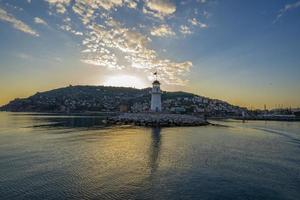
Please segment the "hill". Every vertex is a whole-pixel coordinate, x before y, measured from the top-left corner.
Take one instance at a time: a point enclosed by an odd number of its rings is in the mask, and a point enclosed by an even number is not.
[[[91,86],[70,86],[56,89],[44,92],[39,92],[27,98],[18,98],[1,107],[0,111],[25,112],[85,112],[89,111],[102,112],[116,112],[120,110],[120,107],[131,112],[141,112],[149,110],[150,104],[150,88],[140,89],[121,87]],[[246,109],[235,106],[223,101],[204,97],[190,93],[182,92],[163,92],[162,96],[163,110],[168,112],[193,113],[205,113],[212,116],[227,115],[241,115],[241,113],[247,111]]]

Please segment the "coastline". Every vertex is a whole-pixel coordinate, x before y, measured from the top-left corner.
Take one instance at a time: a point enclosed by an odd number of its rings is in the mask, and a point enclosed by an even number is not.
[[[300,121],[300,117],[283,116],[271,116],[265,117],[257,116],[255,117],[231,117],[231,119],[238,120],[246,121],[250,120],[257,121],[291,121],[289,122],[296,121]]]
[[[19,114],[22,115],[37,115],[35,116],[42,115],[46,115],[53,116],[51,115],[70,116],[102,116],[108,118],[119,116],[125,113],[120,112],[85,112],[87,111],[81,112],[60,112],[42,111],[44,112],[36,111],[25,112],[23,111],[10,111],[0,110],[0,113],[13,113],[17,115]],[[262,117],[258,116],[252,117],[245,117],[229,116],[219,117],[215,116],[213,117],[208,117],[205,119],[212,120],[221,120],[230,119],[244,121],[286,121],[291,122],[295,121],[296,122],[300,121],[300,117],[292,117],[294,118],[282,116],[284,117]],[[186,114],[168,114],[171,115],[179,115],[188,116],[192,116],[194,115]],[[130,113],[133,114],[146,114],[144,113]]]

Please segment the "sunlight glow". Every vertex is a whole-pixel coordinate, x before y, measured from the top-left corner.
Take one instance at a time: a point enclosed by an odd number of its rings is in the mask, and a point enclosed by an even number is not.
[[[147,87],[145,83],[139,78],[135,76],[129,75],[115,75],[113,76],[109,76],[103,83],[104,86],[111,86],[126,87],[139,88],[143,88]]]

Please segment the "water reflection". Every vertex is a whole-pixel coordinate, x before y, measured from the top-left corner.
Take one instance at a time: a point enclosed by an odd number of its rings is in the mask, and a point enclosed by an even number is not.
[[[151,132],[151,142],[149,152],[149,164],[150,174],[152,175],[156,172],[159,165],[159,159],[161,144],[161,128],[153,128]]]
[[[36,122],[34,126],[35,127],[55,128],[81,128],[102,127],[104,126],[103,121],[104,117],[94,116],[65,116],[61,117],[41,116],[35,116],[31,118]]]
[[[148,199],[279,199],[300,199],[299,186],[299,145],[291,139],[299,137],[300,123],[278,122],[250,122],[243,124],[239,121],[219,122],[222,126],[218,126],[151,129],[142,127],[114,126],[107,128],[98,128],[102,118],[91,116],[18,115],[6,113],[0,113],[0,199]],[[49,127],[41,128],[33,128],[38,125],[44,125]],[[94,129],[88,128],[73,128],[94,126]]]

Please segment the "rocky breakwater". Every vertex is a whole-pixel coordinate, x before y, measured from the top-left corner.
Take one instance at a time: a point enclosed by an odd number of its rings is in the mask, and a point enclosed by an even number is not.
[[[159,127],[163,127],[184,126],[199,126],[208,125],[209,123],[202,117],[198,117],[190,115],[173,114],[155,113],[125,113],[118,116],[112,117],[107,119],[106,122],[108,124],[116,124],[120,125],[124,124],[128,124],[140,126]]]

